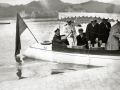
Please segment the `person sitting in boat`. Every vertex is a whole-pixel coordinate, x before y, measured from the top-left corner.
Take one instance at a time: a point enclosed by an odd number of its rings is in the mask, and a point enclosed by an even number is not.
[[[90,21],[92,22],[88,24],[86,30],[86,37],[90,48],[91,44],[93,48],[95,44],[98,40],[98,36],[99,24],[98,25],[97,20],[94,19]]]
[[[109,37],[107,43],[107,47],[106,45],[107,48],[105,49],[110,50],[119,50],[120,36],[120,22],[119,21],[114,25],[112,26],[110,32]]]
[[[86,49],[88,49],[88,43],[86,38],[84,34],[83,33],[83,29],[82,28],[78,30],[79,34],[77,37],[77,46],[85,46]]]
[[[52,41],[52,48],[57,47],[55,46],[60,47],[67,47],[65,43],[63,41],[65,40],[62,40],[60,34],[60,30],[58,28],[54,31],[55,33],[55,34]]]

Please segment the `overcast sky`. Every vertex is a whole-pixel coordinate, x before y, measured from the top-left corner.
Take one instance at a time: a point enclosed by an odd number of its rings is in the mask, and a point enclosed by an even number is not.
[[[32,1],[42,1],[40,0],[0,0],[0,3],[7,3],[12,5],[21,4],[26,4]],[[75,3],[73,4],[78,3],[82,3],[87,1],[91,1],[89,0],[60,0],[64,2]],[[120,0],[96,0],[96,1],[108,3],[112,3],[111,2],[116,4],[120,4]],[[45,0],[44,1],[45,3]]]

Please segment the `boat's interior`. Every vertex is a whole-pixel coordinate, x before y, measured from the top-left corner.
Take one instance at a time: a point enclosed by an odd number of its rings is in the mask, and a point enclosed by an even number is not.
[[[114,55],[119,56],[120,54],[120,50],[106,50],[105,47],[100,47],[98,43],[95,43],[98,45],[95,47],[90,47],[89,49],[85,48],[85,45],[79,46],[72,46],[66,45],[66,47],[62,46],[55,46],[53,47],[52,45],[52,50],[55,51],[62,52],[75,53],[87,54],[100,55],[112,55],[116,56]],[[85,34],[85,33],[84,32],[84,34]]]
[[[119,56],[120,54],[120,50],[105,50],[101,48],[85,49],[73,48],[75,47],[71,48],[61,47],[62,46],[58,47],[60,46],[55,46],[53,47],[52,48],[53,51],[61,52],[74,53],[87,54],[100,55],[112,55],[116,56],[114,55]]]

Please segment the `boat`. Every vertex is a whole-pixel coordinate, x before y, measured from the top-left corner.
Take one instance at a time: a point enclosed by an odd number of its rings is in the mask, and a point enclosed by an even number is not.
[[[61,63],[65,63],[82,64],[87,65],[104,66],[114,66],[119,65],[120,61],[120,50],[105,50],[102,48],[95,48],[87,49],[83,49],[79,47],[73,47],[75,46],[69,47],[70,46],[64,47],[54,47],[54,50],[52,47],[52,43],[49,41],[44,41],[41,43],[37,43],[30,46],[26,50],[22,55],[28,58],[32,58],[42,60],[53,62]],[[76,13],[70,12],[72,13],[67,12],[69,13],[59,13],[59,19],[63,20],[81,18],[87,17],[88,18],[94,18],[98,19],[102,18],[106,18],[108,19],[108,16],[112,16],[109,19],[109,20],[113,21],[119,19],[116,17],[120,16],[120,15],[116,14],[93,13]]]
[[[0,23],[1,24],[9,24],[11,23],[4,22],[2,23]]]

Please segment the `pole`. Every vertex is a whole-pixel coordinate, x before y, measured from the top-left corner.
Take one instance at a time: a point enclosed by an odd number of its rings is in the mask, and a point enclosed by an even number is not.
[[[58,19],[59,21],[59,31],[60,29],[60,23],[61,23],[60,19]]]
[[[39,43],[37,39],[35,37],[31,31],[27,25],[27,27],[28,29],[33,36],[37,43]]]
[[[72,32],[72,31],[65,37],[67,38]]]

